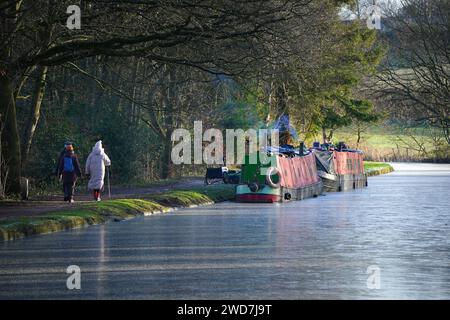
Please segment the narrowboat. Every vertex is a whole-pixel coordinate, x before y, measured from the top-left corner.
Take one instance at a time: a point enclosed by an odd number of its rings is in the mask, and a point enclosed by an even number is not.
[[[312,153],[315,155],[318,174],[323,181],[324,191],[330,192],[351,190],[368,186],[367,177],[364,171],[363,153],[360,150],[350,149],[343,143],[339,143],[336,148],[332,146],[324,145],[320,146],[316,143],[312,149]]]
[[[292,149],[267,147],[264,151],[259,151],[252,155],[247,155],[241,169],[240,183],[236,188],[236,202],[261,202],[266,203],[281,202],[291,200],[299,200],[320,195],[323,190],[323,184],[318,174],[316,164],[315,155],[311,152],[297,152]],[[263,155],[265,161],[260,161]]]

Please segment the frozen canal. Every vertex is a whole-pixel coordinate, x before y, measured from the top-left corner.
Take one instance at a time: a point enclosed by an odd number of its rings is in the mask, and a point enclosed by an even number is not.
[[[52,298],[74,299],[80,298],[215,299],[300,299],[308,298],[357,299],[397,298],[450,299],[450,165],[420,164],[395,164],[397,171],[393,174],[369,178],[369,188],[350,192],[326,194],[317,198],[277,205],[224,203],[200,208],[183,209],[171,214],[153,216],[0,243],[0,298]],[[66,267],[77,264],[81,270],[81,290],[68,290],[66,286]]]

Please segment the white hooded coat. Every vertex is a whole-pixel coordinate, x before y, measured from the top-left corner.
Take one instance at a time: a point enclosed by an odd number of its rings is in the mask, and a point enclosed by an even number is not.
[[[104,184],[105,170],[105,166],[110,166],[111,162],[109,158],[104,151],[101,141],[98,141],[93,148],[92,152],[88,156],[85,169],[85,174],[90,175],[90,179],[88,183],[88,188],[91,190],[102,189]]]

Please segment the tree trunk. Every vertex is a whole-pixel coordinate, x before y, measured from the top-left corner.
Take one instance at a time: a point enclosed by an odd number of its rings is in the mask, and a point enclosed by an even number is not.
[[[162,157],[161,162],[162,167],[161,174],[161,179],[165,179],[173,177],[173,164],[171,158],[172,145],[171,138],[171,134],[169,131],[169,134],[165,137],[164,141],[164,145]]]
[[[28,159],[30,149],[34,135],[40,116],[40,111],[44,95],[45,90],[46,78],[48,67],[46,66],[42,66],[38,68],[38,77],[37,77],[33,94],[33,98],[30,112],[29,119],[27,123],[25,133],[23,137],[22,144],[22,168],[24,168],[26,163]]]
[[[357,131],[357,148],[359,148],[359,143],[360,145],[362,131],[360,126],[358,124]]]
[[[26,125],[24,134],[22,138],[21,158],[21,168],[23,169],[28,159],[29,153],[35,132],[40,116],[40,112],[45,90],[46,79],[48,68],[47,66],[37,66],[37,76],[34,88],[29,118]],[[44,28],[38,32],[38,36],[41,43],[41,47],[39,52],[48,46],[54,29],[54,14],[55,0],[48,0],[48,17]]]
[[[7,164],[8,172],[8,178],[6,182],[6,194],[19,194],[21,190],[20,186],[21,170],[21,161],[20,142],[17,124],[16,109],[14,98],[14,92],[8,75],[0,70],[0,112],[4,127],[2,138],[2,144],[3,158]]]
[[[333,138],[334,130],[332,129],[331,128],[329,134],[327,138],[328,143],[332,143],[331,142]]]
[[[176,97],[175,89],[171,82],[175,80],[175,75],[173,69],[168,70],[168,82],[167,88],[164,89],[164,94],[163,98],[165,109],[165,114],[164,125],[166,129],[165,131],[163,156],[162,159],[162,178],[165,179],[169,178],[173,176],[173,165],[171,157],[171,151],[172,145],[171,136],[173,128],[174,123],[173,114],[174,110],[173,109],[174,100]]]
[[[278,81],[275,86],[275,95],[274,99],[276,104],[276,116],[275,120],[278,121],[282,116],[286,116],[289,120],[288,97],[284,82]],[[292,144],[293,142],[289,129],[289,123],[287,123],[286,131],[281,131],[280,129],[279,136],[279,145]]]
[[[274,98],[276,106],[276,119],[278,119],[283,115],[289,116],[288,101],[287,93],[285,87],[284,83],[280,82],[277,82],[275,86],[275,96]]]
[[[325,127],[322,127],[322,135],[323,143],[326,143],[327,142],[327,138],[326,129]]]

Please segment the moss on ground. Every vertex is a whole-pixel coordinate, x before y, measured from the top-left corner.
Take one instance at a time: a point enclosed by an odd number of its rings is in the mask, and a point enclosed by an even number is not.
[[[47,233],[80,227],[86,225],[101,223],[106,221],[105,217],[103,217],[93,212],[76,209],[76,211],[66,211],[62,213],[53,213],[50,215],[35,217],[29,217],[11,218],[0,221],[0,237],[4,240],[11,240],[30,235]]]
[[[216,185],[193,187],[186,189],[182,189],[170,191],[164,193],[145,196],[142,198],[151,200],[165,206],[176,207],[187,207],[191,206],[224,201],[230,200],[235,197],[235,185],[216,184]]]
[[[226,201],[232,199],[234,199],[235,195],[235,191],[236,185],[220,184],[216,184],[218,185],[203,186],[192,188],[190,188],[190,191],[198,193],[203,195],[209,198],[213,202],[217,202]]]
[[[365,173],[369,176],[373,176],[390,173],[390,172],[394,171],[393,167],[390,164],[382,162],[375,162],[365,161],[364,164]]]
[[[179,190],[175,191],[170,191],[163,194],[156,194],[145,197],[165,206],[182,207],[187,207],[195,205],[211,203],[213,202],[209,197],[203,194],[193,191],[188,191]]]
[[[110,221],[122,220],[144,214],[169,211],[171,207],[185,207],[229,200],[234,198],[235,185],[215,185],[211,186],[198,187],[187,190],[176,190],[143,196],[142,199],[122,199],[110,200],[99,202],[79,203],[65,210],[57,211],[53,211],[47,214],[33,217],[27,217],[7,218],[0,221],[0,239],[5,240],[11,240],[31,235],[48,233],[90,225],[104,223]]]

